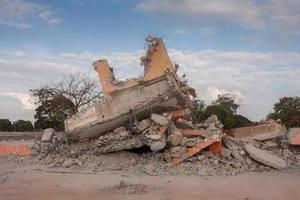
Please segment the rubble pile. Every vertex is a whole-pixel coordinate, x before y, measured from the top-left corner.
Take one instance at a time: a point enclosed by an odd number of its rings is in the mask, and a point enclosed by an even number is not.
[[[287,140],[286,136],[275,137],[261,141],[256,140],[248,141],[244,141],[224,134],[222,131],[223,126],[214,114],[204,122],[194,124],[191,119],[191,114],[186,110],[177,110],[179,111],[167,112],[160,114],[153,114],[148,118],[111,131],[94,139],[75,142],[68,140],[64,133],[57,133],[50,129],[46,129],[41,140],[37,142],[32,153],[38,162],[44,163],[50,167],[77,168],[91,168],[95,171],[108,169],[113,170],[128,170],[137,173],[141,173],[150,175],[171,174],[224,175],[233,175],[249,171],[262,171],[283,170],[300,169],[300,155],[288,149]]]

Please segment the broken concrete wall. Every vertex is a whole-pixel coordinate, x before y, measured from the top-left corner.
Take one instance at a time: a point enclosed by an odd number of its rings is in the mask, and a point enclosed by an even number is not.
[[[78,140],[78,139],[95,138],[102,134],[121,126],[130,121],[133,117],[140,119],[148,117],[151,112],[162,112],[170,110],[175,110],[188,107],[190,108],[195,107],[195,101],[190,101],[190,95],[193,90],[185,83],[180,81],[166,51],[163,41],[159,38],[152,37],[151,42],[149,42],[149,47],[145,57],[140,59],[145,67],[144,76],[123,81],[116,80],[112,68],[110,68],[106,60],[100,60],[93,63],[94,68],[98,73],[105,97],[105,101],[98,104],[86,110],[76,114],[65,121],[65,129],[71,139]]]
[[[271,122],[273,123],[266,123],[256,126],[245,127],[233,129],[232,133],[235,138],[242,139],[240,138],[246,139],[250,139],[254,137],[263,137],[263,136],[268,134],[272,134],[275,136],[281,135],[285,135],[286,134],[286,130],[285,127],[275,122]]]
[[[141,119],[145,115],[149,114],[152,111],[160,111],[180,108],[185,106],[184,98],[183,94],[179,91],[173,78],[170,73],[141,85],[136,86],[115,94],[113,99],[109,99],[75,115],[65,121],[65,130],[70,133],[71,138],[78,139],[91,138],[95,137],[121,126],[125,123],[128,122],[131,117],[135,116]]]

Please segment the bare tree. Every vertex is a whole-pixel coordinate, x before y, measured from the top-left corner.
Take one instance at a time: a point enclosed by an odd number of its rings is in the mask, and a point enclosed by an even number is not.
[[[68,75],[63,77],[62,81],[51,83],[44,84],[39,88],[30,90],[31,95],[37,100],[35,103],[40,104],[48,100],[53,99],[57,97],[64,97],[69,100],[74,104],[74,111],[77,112],[82,109],[87,107],[96,102],[101,101],[103,97],[101,92],[98,90],[97,85],[95,81],[89,78],[88,74],[81,72],[76,72],[78,73]]]

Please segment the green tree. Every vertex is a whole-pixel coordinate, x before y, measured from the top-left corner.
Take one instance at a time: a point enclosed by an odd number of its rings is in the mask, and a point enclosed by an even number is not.
[[[249,120],[249,119],[242,115],[234,115],[234,118],[235,124],[233,128],[243,127],[252,126],[256,125],[257,124],[253,122]]]
[[[216,115],[220,121],[221,121],[224,126],[224,129],[229,129],[234,127],[235,125],[235,121],[233,113],[219,104],[213,104],[215,105],[210,105],[205,108],[207,109],[201,110],[199,111],[197,115],[200,121],[204,121],[205,120],[212,115]]]
[[[13,125],[13,130],[18,132],[29,131],[33,131],[33,129],[34,129],[31,121],[19,120],[15,121],[14,120],[12,127]]]
[[[50,99],[43,101],[41,105],[36,109],[36,113],[34,117],[36,120],[34,124],[36,129],[45,129],[50,127],[55,129],[57,131],[63,131],[64,129],[64,120],[70,115],[75,113],[75,107],[73,103],[68,99],[63,96],[58,96],[51,99]]]
[[[0,131],[8,132],[9,131],[13,131],[13,129],[11,121],[8,119],[0,119]]]
[[[219,104],[221,105],[226,109],[234,113],[235,115],[238,108],[239,108],[239,104],[235,103],[235,101],[233,95],[229,93],[224,93],[226,94],[219,94],[217,100],[214,101],[213,104]]]
[[[295,127],[300,127],[300,97],[294,96],[296,97],[284,97],[279,99],[279,102],[275,103],[273,107],[273,112],[271,112],[267,117],[275,120],[280,119],[283,124],[288,128]]]

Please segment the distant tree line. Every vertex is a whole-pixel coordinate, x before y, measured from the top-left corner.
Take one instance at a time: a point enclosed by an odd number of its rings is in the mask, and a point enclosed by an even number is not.
[[[227,94],[219,94],[217,100],[213,101],[211,105],[206,106],[202,100],[198,101],[199,107],[197,112],[197,116],[200,121],[206,120],[209,116],[213,115],[217,115],[218,119],[221,121],[224,126],[224,129],[229,129],[248,126],[256,125],[257,123],[250,120],[244,116],[237,114],[237,109],[241,106],[235,102],[234,98],[231,94],[227,93]],[[283,97],[279,99],[279,102],[275,103],[273,107],[273,111],[268,114],[267,119],[280,120],[283,125],[287,128],[300,127],[300,97]]]
[[[268,115],[268,118],[276,120],[280,120],[287,128],[298,127],[300,127],[300,97],[296,96],[294,97],[284,97],[279,99],[279,102],[275,103],[273,107],[273,111]]]
[[[202,100],[198,101],[199,107],[197,112],[197,116],[200,121],[204,121],[209,117],[212,115],[216,115],[218,118],[222,123],[224,125],[224,129],[228,129],[248,126],[255,125],[255,123],[249,120],[247,117],[237,114],[237,109],[241,106],[235,102],[234,97],[233,95],[229,93],[224,93],[226,94],[219,94],[217,100],[213,101],[211,105],[206,106]]]
[[[27,120],[20,120],[22,119],[12,122],[8,119],[4,119],[0,118],[0,131],[5,132],[11,132],[13,131],[18,132],[33,131],[34,129],[32,122]]]

